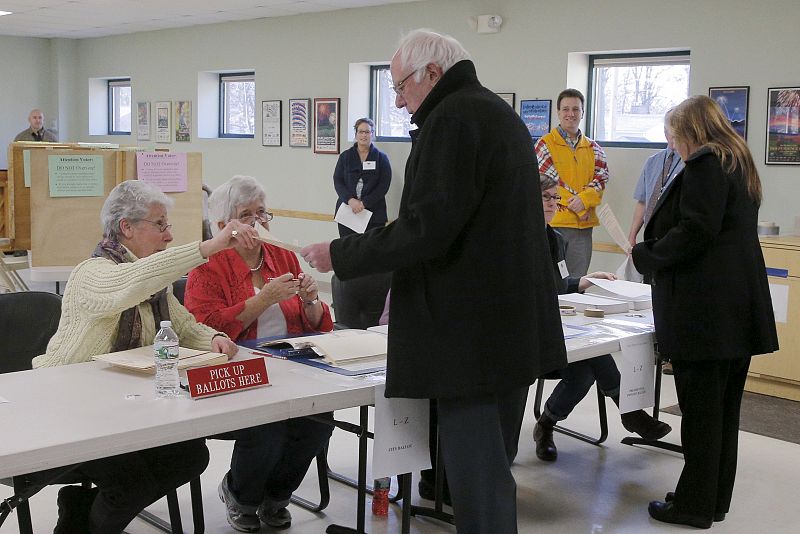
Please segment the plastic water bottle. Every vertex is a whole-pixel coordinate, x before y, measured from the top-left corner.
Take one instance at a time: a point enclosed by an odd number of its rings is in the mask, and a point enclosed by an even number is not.
[[[175,397],[180,395],[180,385],[178,369],[179,353],[179,338],[171,326],[171,321],[161,321],[159,330],[154,339],[155,381],[155,390],[157,397]]]
[[[389,494],[391,483],[391,478],[380,478],[374,480],[373,490],[372,513],[375,516],[384,517],[388,516]]]

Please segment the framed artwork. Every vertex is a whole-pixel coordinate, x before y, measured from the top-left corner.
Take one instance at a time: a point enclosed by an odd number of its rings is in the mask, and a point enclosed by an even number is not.
[[[282,127],[282,100],[270,100],[268,101],[262,101],[262,146],[282,146],[282,141],[281,135]]]
[[[531,136],[535,140],[541,137],[549,132],[551,128],[551,110],[552,100],[521,100],[519,113]]]
[[[190,142],[191,140],[192,120],[191,101],[175,101],[175,142]]]
[[[734,130],[743,138],[747,139],[747,125],[749,101],[749,86],[738,86],[736,87],[710,87],[708,96],[717,102],[725,114]]]
[[[499,97],[508,103],[512,108],[513,109],[515,109],[515,93],[498,93],[500,92],[496,93]]]
[[[340,98],[314,98],[314,152],[321,154],[339,154],[339,135],[338,120],[340,108]]]
[[[158,143],[172,143],[171,132],[171,103],[168,101],[155,102],[156,130],[156,136],[155,141]]]
[[[150,102],[137,102],[137,140],[144,141],[150,141]]]
[[[767,134],[765,156],[765,164],[794,165],[800,164],[800,87],[768,88]]]
[[[289,133],[290,134],[289,143],[290,147],[311,147],[311,135],[310,131],[311,123],[311,100],[307,98],[303,99],[289,99],[290,116]]]

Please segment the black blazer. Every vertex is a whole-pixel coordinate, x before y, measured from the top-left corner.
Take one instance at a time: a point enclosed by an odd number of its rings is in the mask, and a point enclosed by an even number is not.
[[[724,171],[718,158],[709,148],[703,148],[688,158],[685,168],[659,200],[645,229],[644,240],[633,247],[632,256],[638,272],[652,275],[653,303],[656,332],[661,353],[673,359],[694,360],[719,360],[772,352],[778,349],[778,341],[764,261],[757,234],[758,205],[748,197],[740,170],[730,174]]]
[[[356,187],[359,179],[363,179],[363,189],[361,193],[361,200],[366,208],[374,213],[370,220],[370,225],[385,224],[388,219],[385,197],[390,187],[392,175],[392,171],[387,155],[371,145],[366,161],[375,162],[375,169],[364,170],[358,151],[356,143],[351,148],[340,154],[333,176],[335,189],[337,193],[336,212],[341,204],[352,198],[356,198]]]
[[[531,384],[540,375],[566,366],[566,355],[548,244],[545,231],[537,162],[528,130],[510,106],[479,83],[472,62],[464,60],[448,70],[423,101],[411,120],[419,127],[411,132],[413,145],[407,161],[399,217],[388,226],[333,241],[330,248],[334,272],[343,279],[380,271],[393,271],[388,348],[386,395],[392,397],[433,398],[492,394]]]

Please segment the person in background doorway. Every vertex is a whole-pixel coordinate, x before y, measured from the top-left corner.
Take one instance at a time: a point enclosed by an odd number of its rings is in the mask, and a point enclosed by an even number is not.
[[[34,109],[30,111],[28,118],[29,127],[19,133],[14,139],[14,141],[33,141],[56,142],[58,141],[56,133],[44,127],[44,116],[40,109]]]
[[[342,204],[347,204],[354,214],[366,209],[373,212],[366,230],[384,226],[388,219],[385,197],[390,187],[392,172],[388,157],[374,146],[373,141],[375,133],[373,120],[367,118],[359,118],[354,125],[356,140],[355,144],[339,156],[333,178],[337,195],[336,212]],[[355,233],[355,231],[339,223],[339,232],[341,237]]]

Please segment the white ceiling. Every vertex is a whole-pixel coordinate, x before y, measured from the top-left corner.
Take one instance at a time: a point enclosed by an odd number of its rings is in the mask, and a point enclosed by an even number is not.
[[[21,36],[48,38],[86,38],[224,22],[293,15],[388,4],[413,2],[421,0],[0,0],[0,11],[11,11],[12,15],[0,16],[0,35]]]

